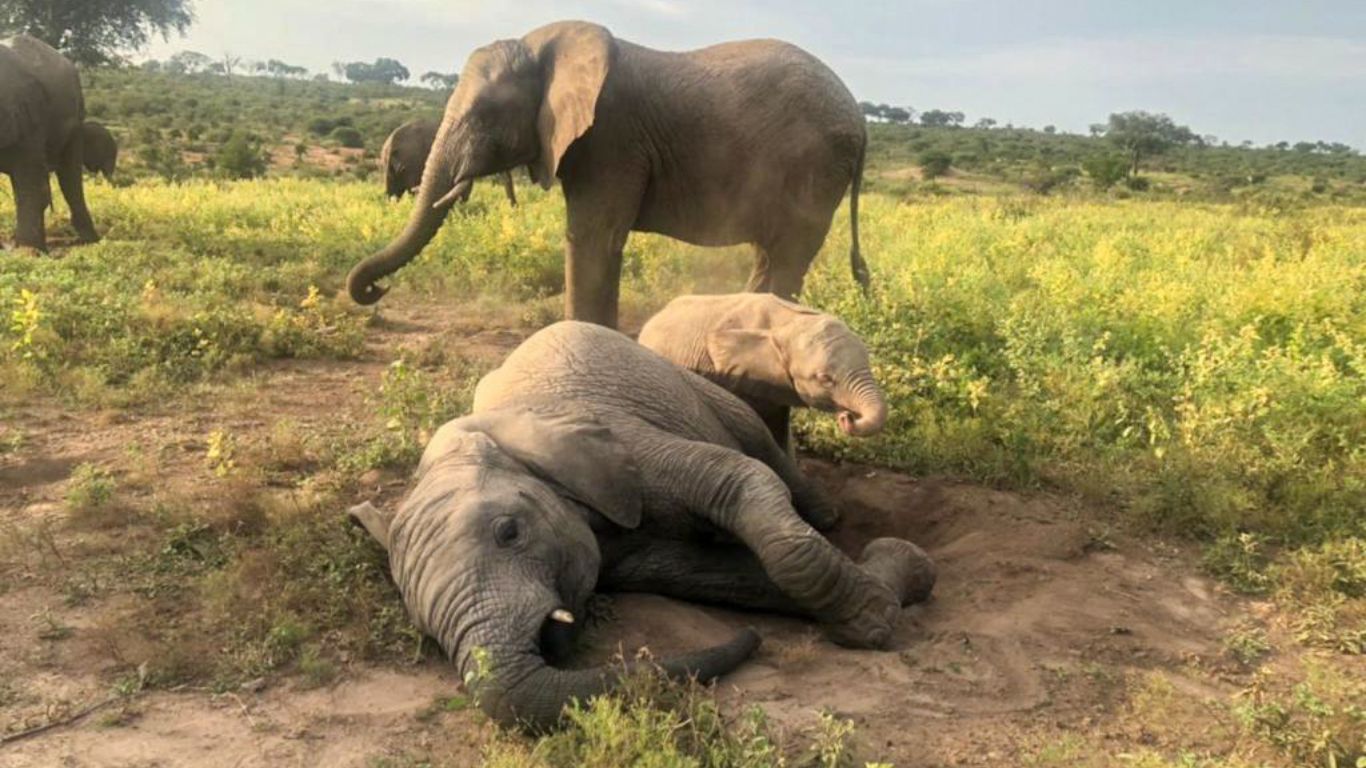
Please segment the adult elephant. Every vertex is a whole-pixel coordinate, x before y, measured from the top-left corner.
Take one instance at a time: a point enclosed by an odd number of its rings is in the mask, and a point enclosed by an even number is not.
[[[384,171],[386,194],[391,198],[397,200],[419,188],[423,174],[423,170],[440,125],[437,121],[419,118],[403,123],[388,136],[381,150],[380,164]],[[514,207],[517,203],[515,188],[511,172],[505,171],[500,174],[507,198]]]
[[[869,278],[858,248],[857,209],[867,131],[858,104],[837,76],[817,59],[793,45],[771,40],[733,42],[684,53],[657,51],[614,38],[604,27],[582,22],[560,22],[537,29],[520,39],[497,41],[472,53],[451,96],[426,166],[413,214],[403,232],[385,248],[358,264],[347,278],[350,295],[360,304],[373,304],[385,293],[376,283],[414,258],[435,235],[454,202],[467,199],[474,178],[524,165],[544,188],[559,177],[567,203],[566,317],[615,326],[623,248],[631,231],[658,232],[703,247],[753,243],[757,258],[746,290],[772,292],[790,299],[800,292],[806,270],[820,248],[846,188],[851,188],[851,268],[865,289]]]
[[[72,216],[72,223],[81,242],[94,242],[99,239],[84,198],[82,173],[84,102],[79,76],[74,65],[47,44],[24,34],[0,42],[0,171],[10,176],[17,213],[16,244],[42,250],[46,248],[44,212],[50,200],[49,171],[55,171]]]
[[[118,151],[117,141],[106,127],[95,121],[87,121],[82,125],[84,166],[87,171],[103,175],[106,180],[112,182],[117,163]]]
[[[392,515],[366,503],[351,511],[387,550],[391,571],[413,621],[442,645],[483,709],[501,723],[552,727],[566,702],[587,700],[612,686],[621,668],[564,669],[559,665],[580,626],[576,619],[595,588],[655,594],[814,617],[838,643],[863,648],[885,646],[902,605],[927,598],[935,581],[934,564],[914,543],[888,537],[870,542],[856,564],[814,529],[834,523],[829,503],[803,476],[750,409],[723,388],[668,362],[615,331],[584,322],[560,322],[535,333],[477,385],[472,414],[441,426],[426,447],[411,492]],[[659,661],[664,671],[707,679],[729,672],[755,649],[759,638],[748,630],[722,645]]]

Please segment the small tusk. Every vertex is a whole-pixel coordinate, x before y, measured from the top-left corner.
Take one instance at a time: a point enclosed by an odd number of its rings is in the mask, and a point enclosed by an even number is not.
[[[464,198],[468,196],[473,181],[468,179],[455,182],[450,191],[431,206],[435,210],[439,210],[453,205],[456,201]]]
[[[555,621],[567,624],[573,624],[575,621],[574,616],[568,611],[564,609],[556,609],[550,614],[550,618]]]

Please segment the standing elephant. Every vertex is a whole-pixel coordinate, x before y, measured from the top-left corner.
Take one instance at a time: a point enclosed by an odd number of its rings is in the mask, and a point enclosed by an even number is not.
[[[566,317],[615,327],[623,249],[631,231],[657,232],[703,247],[753,243],[757,258],[746,290],[771,292],[790,298],[800,293],[806,271],[822,244],[845,189],[851,189],[851,268],[865,289],[869,278],[858,248],[857,214],[867,130],[857,103],[838,77],[815,57],[789,44],[771,40],[733,42],[684,53],[657,51],[614,38],[604,27],[582,22],[559,22],[538,29],[517,40],[497,41],[472,53],[446,108],[408,225],[388,246],[355,266],[348,277],[349,294],[360,304],[373,304],[385,293],[376,283],[414,258],[436,234],[454,203],[467,199],[474,178],[524,165],[545,189],[559,177],[566,200]]]
[[[72,215],[72,223],[81,241],[88,243],[99,239],[84,198],[82,171],[84,103],[79,76],[74,65],[47,44],[24,34],[0,42],[0,171],[10,176],[17,212],[16,241],[19,246],[46,249],[44,213],[50,201],[49,171],[55,171]]]
[[[83,140],[84,166],[87,171],[103,175],[106,180],[112,182],[117,163],[118,147],[116,140],[107,128],[98,122],[87,121],[82,125]]]
[[[419,188],[427,160],[439,128],[439,122],[418,118],[405,123],[394,130],[385,141],[381,151],[380,164],[384,171],[386,194],[391,198],[397,200]],[[508,201],[515,207],[517,202],[514,184],[510,170],[500,173]]]
[[[638,342],[664,357],[717,383],[744,399],[760,415],[781,447],[790,449],[789,408],[804,406],[837,413],[837,422],[845,434],[862,438],[880,432],[888,414],[884,395],[873,375],[866,345],[842,321],[828,314],[766,294],[689,295],[676,298],[643,325]]]
[[[366,503],[351,511],[387,550],[391,571],[411,616],[420,629],[440,642],[484,710],[499,723],[549,727],[572,698],[582,701],[611,687],[621,667],[568,670],[555,666],[569,647],[587,600],[595,588],[659,593],[686,599],[815,617],[835,641],[857,647],[880,647],[888,641],[901,604],[926,598],[934,582],[934,565],[917,546],[899,539],[876,539],[866,547],[860,564],[847,559],[811,526],[832,524],[828,503],[801,475],[750,409],[727,391],[664,360],[617,332],[590,323],[567,321],[549,326],[528,339],[477,386],[472,414],[443,425],[426,447],[411,492],[391,516]],[[750,629],[721,645],[660,662],[670,674],[714,678],[736,667],[756,648],[759,638]]]

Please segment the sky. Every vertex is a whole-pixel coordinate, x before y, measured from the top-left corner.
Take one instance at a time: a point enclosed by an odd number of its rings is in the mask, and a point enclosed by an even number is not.
[[[1137,109],[1166,113],[1197,132],[1231,142],[1338,141],[1366,150],[1366,0],[827,0],[326,0],[195,0],[197,21],[186,37],[156,42],[142,55],[161,59],[186,48],[217,57],[228,51],[247,60],[276,58],[325,73],[334,61],[372,60],[383,55],[401,60],[416,77],[426,71],[458,72],[470,51],[492,40],[518,37],[549,21],[580,18],[603,24],[621,39],[664,50],[685,50],[729,40],[768,37],[792,41],[821,58],[839,74],[858,99],[914,108],[964,111],[970,124],[983,117],[1035,128],[1051,125],[1080,134],[1112,113]]]

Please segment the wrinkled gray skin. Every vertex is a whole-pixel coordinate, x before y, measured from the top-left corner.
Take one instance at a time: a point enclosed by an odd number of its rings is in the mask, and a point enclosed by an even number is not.
[[[112,182],[116,168],[118,153],[118,146],[116,140],[106,127],[94,121],[87,121],[82,125],[84,166],[88,172],[101,174],[107,181]]]
[[[913,543],[881,538],[868,545],[859,564],[850,561],[812,527],[831,523],[829,503],[800,474],[750,409],[722,388],[653,354],[614,330],[567,320],[534,334],[478,384],[472,414],[442,426],[425,450],[412,491],[391,517],[367,503],[351,511],[387,549],[392,573],[413,620],[448,652],[484,710],[499,722],[544,730],[557,722],[564,703],[606,691],[622,673],[619,666],[572,670],[558,667],[594,589],[659,593],[685,599],[814,617],[840,644],[877,648],[888,641],[901,604],[926,598],[934,581],[934,565]],[[710,679],[732,670],[756,649],[759,637],[749,629],[725,644],[659,662],[668,673]]]
[[[751,405],[769,427],[780,447],[790,449],[789,408],[803,406],[836,413],[838,424],[845,434],[859,438],[880,432],[888,414],[884,395],[873,375],[866,345],[842,321],[828,314],[766,294],[678,296],[644,324],[637,341],[665,358],[721,385]]]
[[[380,165],[384,170],[386,194],[396,201],[410,193],[415,193],[420,186],[425,165],[439,128],[439,122],[419,118],[407,122],[395,129],[386,140],[381,150]],[[514,207],[517,203],[515,188],[511,172],[505,171],[500,174],[507,198]]]
[[[702,247],[753,243],[757,258],[746,289],[796,297],[846,189],[851,189],[851,269],[866,290],[869,275],[858,250],[857,213],[867,129],[857,103],[838,77],[818,60],[795,46],[770,39],[735,42],[683,53],[657,51],[614,38],[604,27],[582,22],[559,22],[533,31],[521,39],[497,41],[472,53],[450,98],[407,227],[388,246],[355,266],[348,277],[348,292],[357,303],[374,304],[385,293],[376,283],[413,259],[436,234],[453,204],[467,199],[473,179],[524,165],[545,189],[559,178],[566,200],[566,317],[616,327],[622,252],[631,231],[658,232]]]
[[[16,243],[20,246],[46,250],[45,211],[51,200],[49,172],[56,172],[62,192],[72,213],[72,223],[81,242],[95,242],[99,239],[84,198],[82,171],[84,102],[79,76],[74,65],[45,43],[24,34],[0,42],[0,172],[10,176],[17,212]]]

